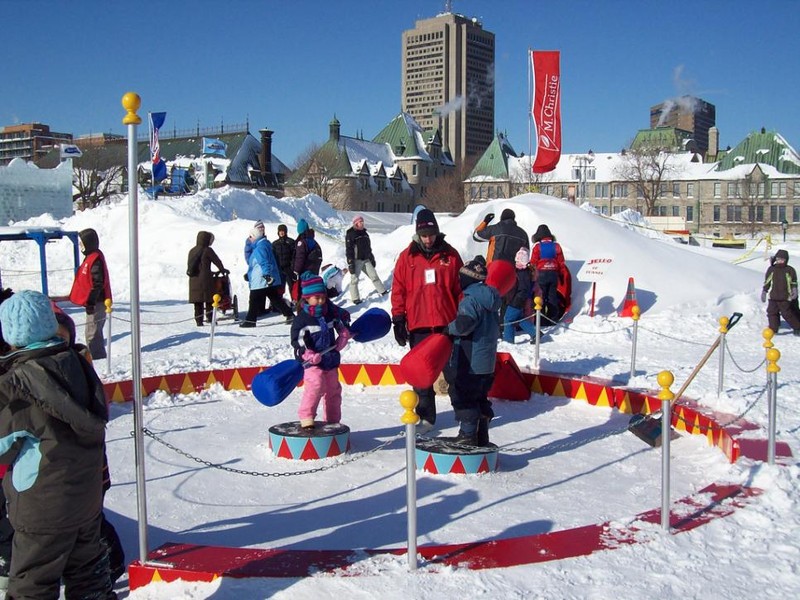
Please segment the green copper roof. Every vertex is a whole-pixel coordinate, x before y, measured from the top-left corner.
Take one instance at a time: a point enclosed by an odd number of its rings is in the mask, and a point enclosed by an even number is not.
[[[652,129],[643,129],[638,131],[630,147],[633,149],[642,146],[668,148],[666,149],[682,150],[686,140],[691,138],[692,134],[690,132],[672,127],[660,127]]]
[[[421,149],[417,147],[417,138],[415,134],[418,128],[414,119],[405,113],[400,113],[380,132],[374,137],[372,141],[378,143],[387,143],[391,148],[396,158],[405,157],[414,157],[426,155],[425,148]]]
[[[800,173],[800,157],[784,138],[775,132],[767,132],[751,133],[735,147],[726,153],[719,163],[718,170],[722,171],[730,169],[740,164],[754,164],[759,163],[771,165],[781,173],[790,174]]]
[[[486,177],[504,180],[509,179],[508,162],[508,156],[516,157],[517,155],[513,148],[503,134],[498,133],[492,142],[476,164],[468,178],[479,177]]]

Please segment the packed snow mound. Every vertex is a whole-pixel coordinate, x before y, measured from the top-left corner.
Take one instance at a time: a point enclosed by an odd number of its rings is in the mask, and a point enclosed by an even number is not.
[[[592,283],[581,280],[581,267],[590,259],[610,259],[604,277],[596,282],[595,313],[612,316],[624,301],[629,278],[634,278],[638,302],[643,311],[660,311],[677,307],[692,313],[694,305],[706,311],[719,304],[721,313],[739,309],[740,302],[752,302],[760,288],[762,272],[734,265],[706,249],[678,244],[665,237],[649,238],[640,227],[626,228],[613,221],[562,200],[539,194],[527,194],[508,199],[500,199],[469,205],[459,216],[437,215],[440,228],[465,261],[478,254],[485,255],[489,245],[472,239],[472,232],[488,212],[495,213],[495,224],[504,209],[513,209],[518,224],[531,236],[541,223],[547,224],[561,245],[573,278],[572,315],[588,311],[592,296]],[[239,295],[241,306],[245,306],[249,290],[241,277],[246,270],[243,254],[244,242],[255,220],[263,220],[269,240],[277,238],[277,225],[286,223],[291,238],[296,236],[296,222],[303,218],[316,230],[325,261],[345,268],[344,235],[351,220],[314,194],[301,198],[276,198],[257,191],[229,188],[202,191],[195,195],[152,200],[143,195],[139,200],[139,269],[141,282],[158,282],[139,286],[142,301],[171,300],[187,298],[186,256],[202,229],[215,235],[213,247],[228,270],[232,270],[233,292]],[[95,209],[83,211],[60,221],[47,214],[16,225],[61,227],[66,230],[96,229],[108,261],[115,301],[128,302],[130,286],[128,233],[129,209],[127,198],[122,196]],[[19,289],[39,289],[39,258],[35,244],[27,242],[4,242],[1,266],[5,283]],[[409,244],[415,230],[409,220],[389,233],[372,232],[371,237],[379,276],[391,287],[393,266],[400,252]],[[66,295],[72,283],[72,245],[64,239],[52,248],[48,244],[48,266],[51,294]],[[31,272],[29,279],[12,278],[9,269]]]

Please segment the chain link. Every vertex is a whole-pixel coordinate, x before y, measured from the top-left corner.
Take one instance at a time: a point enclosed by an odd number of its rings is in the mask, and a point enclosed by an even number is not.
[[[238,469],[218,464],[195,456],[177,447],[158,436],[147,428],[142,428],[143,434],[173,451],[193,461],[208,467],[236,474],[258,477],[284,477],[319,473],[343,466],[366,457],[386,447],[405,436],[404,430],[385,442],[367,451],[350,455],[344,459],[332,464],[302,471],[284,472],[263,472]],[[131,430],[130,435],[135,437],[135,432]]]
[[[729,348],[726,343],[724,350],[729,357],[736,368],[741,372],[746,373],[750,373],[754,372],[762,367],[766,362],[766,358],[763,358],[761,362],[753,369],[745,369],[740,366],[734,357],[731,353]]]

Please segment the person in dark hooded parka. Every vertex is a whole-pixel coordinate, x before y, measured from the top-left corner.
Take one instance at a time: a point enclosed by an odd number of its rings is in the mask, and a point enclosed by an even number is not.
[[[800,336],[800,319],[790,304],[798,299],[798,282],[795,269],[788,265],[789,255],[785,249],[779,249],[772,260],[771,266],[767,269],[761,296],[762,302],[767,302],[767,314],[769,327],[775,334],[779,331],[781,316],[792,327],[794,335]]]
[[[189,277],[189,302],[194,305],[194,317],[197,325],[202,326],[204,322],[204,313],[206,322],[211,322],[213,313],[213,296],[215,292],[214,280],[211,269],[212,264],[225,275],[230,274],[211,246],[214,240],[213,234],[206,231],[199,231],[197,236],[196,246],[188,252],[187,273]]]
[[[3,480],[9,518],[14,531],[8,592],[8,598],[58,598],[60,582],[64,585],[65,598],[114,599],[107,552],[101,542],[105,429],[108,412],[102,383],[91,366],[77,351],[56,335],[57,323],[49,299],[39,292],[25,290],[15,294],[0,306],[3,335],[11,349],[0,358],[3,374],[0,378],[0,463],[12,465]]]

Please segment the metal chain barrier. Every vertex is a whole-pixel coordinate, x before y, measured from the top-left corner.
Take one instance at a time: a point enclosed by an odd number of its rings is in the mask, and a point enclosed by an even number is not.
[[[752,410],[762,398],[766,392],[766,388],[764,388],[755,400],[751,403],[740,413],[727,422],[719,424],[712,423],[707,427],[713,431],[719,431],[735,423],[740,420]],[[694,425],[679,415],[677,419],[686,425]],[[673,405],[672,411],[675,412],[675,408],[681,405]]]
[[[762,360],[757,366],[752,369],[745,369],[739,365],[734,357],[731,353],[729,348],[726,343],[724,350],[731,360],[734,365],[740,372],[747,373],[752,373],[764,366],[766,362],[766,358],[762,359]]]
[[[302,471],[286,472],[263,472],[238,469],[211,462],[188,453],[159,437],[148,428],[141,429],[145,435],[175,452],[193,461],[208,467],[236,474],[258,477],[279,477],[312,474],[326,471],[346,465],[366,457],[380,450],[405,437],[405,431],[403,430],[392,438],[367,451],[350,455],[346,458],[335,463]],[[131,431],[129,435],[134,436],[135,432]]]

